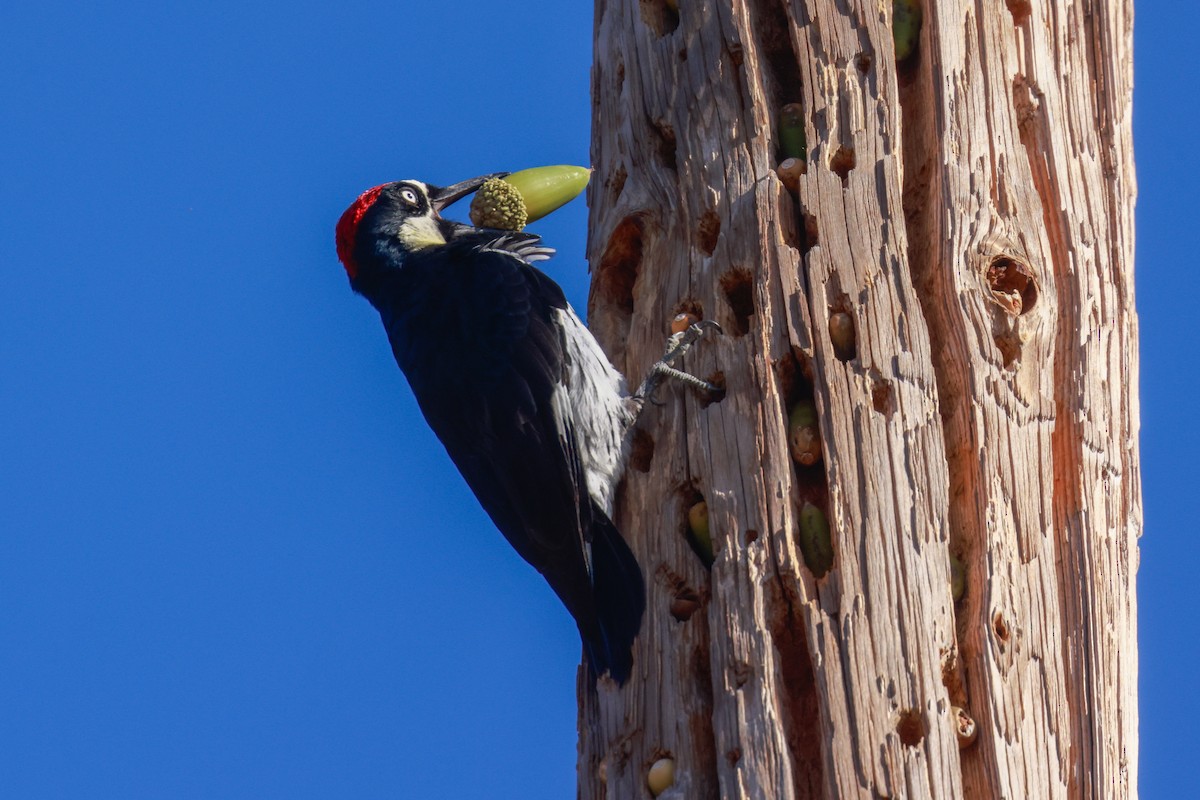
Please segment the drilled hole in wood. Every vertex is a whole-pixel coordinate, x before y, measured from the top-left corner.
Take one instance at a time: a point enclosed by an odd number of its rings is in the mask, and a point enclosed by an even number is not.
[[[699,221],[697,228],[697,242],[700,248],[708,255],[712,255],[716,247],[722,225],[716,213],[711,209],[704,212]]]
[[[802,255],[803,237],[799,216],[789,215],[781,220],[780,231],[785,244]]]
[[[917,709],[905,709],[900,712],[896,724],[896,731],[902,743],[909,747],[915,747],[919,745],[927,733],[927,727],[923,717]]]
[[[679,12],[665,0],[640,0],[639,4],[642,21],[649,27],[656,37],[660,38],[671,33],[676,30],[679,24]]]
[[[736,661],[733,667],[733,675],[736,687],[740,689],[748,682],[753,675],[753,669],[751,665],[744,661]]]
[[[992,622],[993,631],[997,639],[1002,643],[1007,643],[1010,636],[1010,631],[1008,626],[1001,613],[997,611],[994,615]]]
[[[1032,269],[1023,260],[1007,255],[999,255],[992,259],[986,271],[986,279],[991,290],[992,296],[1001,307],[1014,316],[1025,314],[1035,306],[1038,298],[1038,290]]]
[[[593,287],[595,299],[609,306],[614,307],[627,314],[632,314],[634,306],[633,290],[640,270],[644,246],[645,222],[642,215],[636,214],[625,218],[617,226],[610,237],[595,273]]]
[[[699,594],[690,588],[684,588],[675,594],[671,601],[669,611],[673,618],[681,622],[687,622],[701,606],[701,598]]]
[[[877,376],[873,381],[872,390],[872,401],[874,409],[885,416],[890,416],[896,411],[896,402],[892,382]]]
[[[742,758],[742,752],[740,748],[732,748],[726,754],[726,759],[731,767],[735,767]]]
[[[819,235],[817,218],[806,210],[801,212],[802,221],[803,225],[802,230],[802,239],[800,248],[802,255],[806,255],[811,249],[819,244]]]
[[[733,324],[729,326],[731,332],[736,338],[744,335],[750,331],[750,318],[755,315],[755,309],[753,291],[753,277],[749,270],[740,267],[733,269],[721,276],[720,285],[733,315]]]
[[[663,165],[671,169],[676,169],[677,141],[673,127],[664,120],[652,120],[651,127],[656,136],[656,150]]]
[[[1019,26],[1023,25],[1029,18],[1032,11],[1030,0],[1006,0],[1006,5],[1013,19],[1014,25]]]
[[[870,70],[873,64],[873,59],[871,55],[867,53],[860,53],[855,59],[855,66],[860,73],[865,74]]]
[[[768,601],[766,620],[772,643],[777,651],[783,706],[783,726],[785,738],[793,763],[793,798],[825,797],[823,775],[824,763],[823,750],[829,743],[822,735],[820,727],[810,721],[819,718],[820,701],[814,677],[813,663],[806,637],[806,627],[801,609],[804,605],[796,593],[795,576],[788,576],[787,583],[773,580],[765,589]]]
[[[704,313],[703,306],[697,298],[690,297],[686,297],[677,302],[673,309],[672,313],[673,317],[682,314],[689,314],[699,320],[704,319]]]
[[[755,529],[747,529],[745,533],[745,541],[747,545],[752,544],[757,541],[759,536],[759,532]]]
[[[1003,365],[1007,369],[1014,369],[1019,361],[1021,350],[1021,340],[1015,331],[1008,330],[993,336],[994,341],[1001,356]]]
[[[950,691],[952,698],[955,693],[955,687],[959,686],[958,675],[958,653],[955,645],[939,649],[940,669],[942,683]]]
[[[792,27],[782,2],[756,0],[748,4],[759,51],[765,58],[769,72],[768,90],[772,92],[773,105],[777,107],[790,100],[804,96],[803,88],[799,66],[800,60],[792,46]]]
[[[654,456],[655,446],[653,437],[643,429],[635,428],[630,446],[629,461],[629,467],[635,471],[646,474],[650,471]]]
[[[711,405],[723,401],[727,395],[727,388],[725,375],[723,371],[719,370],[704,377],[707,382],[716,388],[716,390],[708,393],[699,395],[700,408],[706,408]]]
[[[848,174],[856,165],[856,160],[855,151],[852,147],[840,146],[831,157],[829,164],[829,169],[839,176],[845,188],[848,184]]]

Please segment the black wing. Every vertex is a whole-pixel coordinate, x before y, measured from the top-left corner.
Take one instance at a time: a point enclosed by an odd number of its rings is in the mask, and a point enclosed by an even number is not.
[[[585,638],[597,633],[588,546],[597,511],[589,499],[569,417],[563,406],[563,343],[555,312],[568,306],[559,286],[526,262],[526,255],[547,256],[535,237],[522,233],[495,237],[481,234],[453,239],[447,246],[411,255],[405,265],[406,278],[396,289],[404,294],[386,323],[396,357],[407,377],[425,417],[491,518],[516,550],[546,578],[577,621]]]

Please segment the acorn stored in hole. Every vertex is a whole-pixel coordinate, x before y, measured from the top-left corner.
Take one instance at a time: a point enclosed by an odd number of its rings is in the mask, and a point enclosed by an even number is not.
[[[853,360],[856,354],[856,334],[853,319],[849,313],[842,311],[831,313],[828,327],[830,339],[833,346],[836,357],[843,361]]]
[[[776,169],[777,176],[784,185],[790,192],[795,193],[798,191],[800,176],[804,174],[806,170],[806,162],[798,158],[787,158],[778,165]]]
[[[960,749],[965,749],[975,742],[977,735],[977,726],[975,722],[965,710],[957,706],[951,706],[951,720],[955,727],[956,737]]]
[[[591,172],[588,168],[566,165],[555,165],[528,169],[509,174],[501,179],[489,179],[477,190],[471,204],[470,217],[475,226],[520,231],[525,225],[547,215],[576,197],[586,188]]]
[[[677,593],[670,604],[669,609],[670,613],[677,621],[684,622],[688,621],[700,607],[701,603],[700,597],[696,592],[689,589],[685,589]]]
[[[960,602],[965,592],[965,568],[961,560],[956,555],[950,554],[951,589],[953,601],[956,603]]]
[[[806,501],[800,512],[799,527],[799,544],[805,562],[816,578],[822,578],[833,565],[834,555],[827,518],[822,510],[810,502]]]
[[[697,554],[707,567],[711,567],[715,559],[708,512],[707,503],[702,500],[691,506],[688,512],[689,541]]]
[[[789,415],[788,432],[789,449],[794,461],[804,466],[812,466],[822,459],[822,448],[815,407],[810,401],[802,400],[794,405]]]
[[[783,106],[780,111],[779,130],[779,155],[781,159],[795,158],[803,162],[807,156],[806,138],[802,105],[798,103],[790,103]]]
[[[902,62],[912,56],[917,49],[922,21],[922,9],[918,0],[893,0],[893,33],[896,62]]]
[[[647,784],[652,794],[656,797],[674,784],[675,772],[675,765],[672,758],[660,758],[650,767],[647,777]]]
[[[698,322],[699,318],[693,314],[686,312],[682,312],[673,317],[670,327],[671,334],[681,333],[686,330],[692,325]]]

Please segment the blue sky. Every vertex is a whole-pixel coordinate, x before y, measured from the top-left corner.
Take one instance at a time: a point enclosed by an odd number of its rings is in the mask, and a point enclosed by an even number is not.
[[[0,368],[0,796],[30,798],[570,797],[574,793],[576,632],[552,595],[495,532],[423,423],[368,304],[351,294],[332,250],[333,222],[359,190],[401,176],[446,183],[480,173],[543,164],[588,162],[592,9],[573,3],[253,3],[9,4],[0,23]],[[1196,111],[1182,87],[1196,86],[1194,7],[1145,3],[1137,18],[1138,297],[1142,329],[1142,442],[1146,521],[1140,573],[1143,797],[1165,797],[1193,787],[1187,722],[1200,716],[1196,613],[1200,592],[1196,452],[1195,249],[1182,234],[1197,229]],[[586,304],[585,207],[578,201],[536,227],[560,253],[548,268],[579,308]]]

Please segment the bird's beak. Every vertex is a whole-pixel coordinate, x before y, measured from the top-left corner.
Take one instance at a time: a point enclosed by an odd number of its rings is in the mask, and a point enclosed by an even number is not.
[[[482,176],[459,182],[447,187],[430,187],[430,198],[433,209],[439,213],[445,208],[467,195],[475,191],[486,181],[493,178],[502,178],[510,173],[501,172]]]

